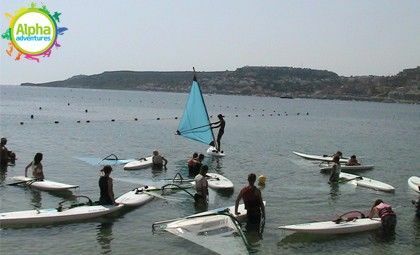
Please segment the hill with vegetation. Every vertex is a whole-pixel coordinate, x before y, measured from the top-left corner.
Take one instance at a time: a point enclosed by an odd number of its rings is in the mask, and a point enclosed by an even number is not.
[[[261,67],[247,66],[231,71],[205,72],[198,72],[197,77],[204,93],[265,96],[331,99],[351,100],[420,103],[420,67],[404,70],[394,76],[352,76],[348,77],[340,76],[333,72],[324,70],[317,70],[305,68],[281,67]],[[108,89],[179,92],[188,92],[191,84],[193,73],[180,71],[174,72],[148,72],[126,71],[112,71],[93,75],[78,75],[62,81],[56,81],[44,83],[24,83],[20,85],[25,86],[62,87],[79,88]]]

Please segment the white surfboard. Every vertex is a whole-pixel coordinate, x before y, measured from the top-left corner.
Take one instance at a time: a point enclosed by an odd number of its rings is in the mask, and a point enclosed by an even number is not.
[[[155,196],[148,194],[148,191],[157,190],[155,187],[151,187],[145,186],[146,187],[142,187],[136,188],[122,195],[115,200],[116,203],[123,204],[127,206],[140,206],[152,200]]]
[[[91,206],[87,205],[66,209],[60,211],[56,208],[34,210],[18,211],[14,212],[0,213],[0,225],[2,228],[6,227],[23,225],[28,224],[50,224],[83,220],[90,219],[106,215],[121,209],[124,205],[113,206],[93,205]]]
[[[365,177],[363,177],[356,175],[341,172],[339,177],[349,181],[351,184],[363,187],[369,188],[380,191],[389,192],[394,192],[395,188],[392,186],[383,182],[378,181]]]
[[[47,180],[37,181],[33,178],[22,176],[13,176],[15,177],[11,177],[11,179],[18,182],[22,181],[23,183],[20,185],[26,185],[40,190],[49,191],[57,191],[70,189],[80,187],[77,185],[72,185],[51,181]]]
[[[212,156],[219,157],[224,157],[225,155],[225,154],[222,150],[221,152],[217,151],[215,147],[214,146],[210,146],[207,150],[207,154]]]
[[[293,151],[294,154],[306,159],[320,161],[332,162],[333,161],[333,157],[329,156],[322,156],[306,154],[298,152]],[[347,163],[348,159],[345,158],[341,158],[339,162],[342,163]]]
[[[372,230],[377,229],[381,227],[381,220],[378,218],[368,219],[370,218],[364,218],[360,219],[356,219],[349,221],[343,221],[339,223],[335,223],[334,221],[318,222],[292,225],[281,226],[278,228],[282,229],[300,233],[323,234],[342,234],[353,233]]]
[[[219,174],[215,173],[207,173],[207,176],[209,176],[209,178],[207,178],[208,183],[208,187],[216,190],[221,189],[233,189],[234,187],[233,183],[227,178]],[[194,181],[190,183],[193,185],[195,185],[195,181]]]
[[[414,176],[413,176],[408,179],[408,184],[410,188],[418,193],[420,193],[420,177]]]
[[[342,171],[349,172],[354,172],[366,170],[370,170],[374,168],[374,165],[362,165],[350,166],[342,165],[341,168]],[[323,167],[319,170],[322,172],[329,172],[332,170],[332,166],[327,166],[329,167]]]
[[[148,156],[150,157],[143,158],[133,161],[130,162],[124,165],[124,170],[135,170],[147,168],[152,166],[153,165],[152,156]]]

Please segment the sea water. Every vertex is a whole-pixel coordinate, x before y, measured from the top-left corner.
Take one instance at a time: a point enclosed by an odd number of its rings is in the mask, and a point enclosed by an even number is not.
[[[419,150],[420,146],[420,105],[328,100],[294,99],[224,95],[204,95],[208,110],[214,122],[218,113],[225,115],[226,127],[222,142],[222,148],[227,156],[219,159],[205,158],[211,172],[221,173],[235,184],[234,192],[226,193],[211,192],[209,209],[233,205],[241,188],[247,184],[247,175],[252,172],[267,177],[266,187],[262,189],[263,199],[267,201],[265,228],[261,239],[251,237],[256,254],[417,254],[420,241],[420,222],[415,217],[411,200],[419,198],[406,184],[409,176],[420,175]],[[176,173],[187,174],[186,162],[193,152],[205,153],[207,146],[175,135],[188,94],[175,93],[8,86],[0,86],[0,136],[9,138],[7,147],[18,155],[16,165],[0,175],[0,212],[27,210],[37,208],[55,208],[61,200],[72,200],[74,195],[86,195],[97,201],[99,194],[98,182],[100,166],[90,166],[76,157],[91,157],[102,158],[113,153],[122,158],[135,158],[148,156],[157,148],[169,162],[166,170],[156,171],[149,169],[125,172],[121,166],[114,166],[114,193],[120,195],[146,182],[164,178],[172,178]],[[192,200],[184,192],[172,195],[182,201],[169,201],[157,199],[141,207],[121,212],[111,216],[88,221],[39,227],[0,230],[0,253],[8,254],[209,254],[208,250],[168,233],[152,233],[152,222],[186,216],[196,213]],[[376,231],[337,236],[297,235],[278,229],[281,225],[330,220],[346,211],[355,210],[368,211],[374,200],[379,198],[390,203],[399,216],[395,236],[385,239]],[[356,154],[361,162],[375,165],[374,169],[359,174],[393,185],[396,193],[384,193],[347,184],[332,189],[328,184],[328,176],[319,173],[319,164],[299,158],[292,151],[321,155],[333,153],[339,149],[346,155]],[[81,186],[72,193],[54,193],[7,185],[11,176],[24,174],[24,169],[38,151],[43,153],[44,173],[47,179]]]

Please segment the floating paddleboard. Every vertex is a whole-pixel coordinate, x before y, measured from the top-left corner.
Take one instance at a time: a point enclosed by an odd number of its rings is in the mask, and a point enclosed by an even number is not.
[[[149,167],[153,165],[152,156],[144,158],[138,160],[132,161],[124,165],[124,170],[134,170],[143,169]]]
[[[408,184],[410,188],[419,193],[420,193],[420,178],[416,176],[413,176],[408,179]]]
[[[333,161],[333,157],[329,156],[322,156],[306,154],[298,152],[293,151],[294,154],[306,159],[320,161],[332,162]],[[347,163],[348,159],[342,158],[341,158],[339,162],[342,163]]]
[[[318,222],[301,224],[282,226],[278,227],[281,229],[287,230],[300,233],[323,234],[343,234],[360,232],[372,230],[377,229],[381,227],[381,222],[380,218],[375,218],[371,219],[367,218],[363,218],[361,219],[357,219],[350,221],[345,221],[338,223],[333,222],[335,221]]]
[[[154,187],[150,187],[144,186],[146,187],[141,187],[133,189],[133,190],[126,193],[119,197],[115,200],[116,203],[123,204],[127,206],[140,206],[150,201],[155,197],[147,193],[151,190],[156,190],[156,188]]]
[[[225,154],[222,150],[222,152],[217,151],[215,147],[211,146],[207,149],[207,154],[212,156],[219,157],[224,157],[225,155]]]
[[[78,159],[91,165],[97,166],[102,165],[100,166],[109,165],[119,165],[126,164],[133,161],[136,161],[136,159],[107,159],[84,157],[75,157]]]
[[[51,181],[47,180],[39,181],[34,181],[34,178],[31,178],[23,176],[15,176],[10,178],[15,181],[27,181],[21,184],[22,185],[26,185],[40,190],[49,191],[57,191],[70,189],[80,187],[77,185],[72,185]]]
[[[221,189],[233,189],[234,187],[233,183],[230,180],[223,176],[219,174],[215,173],[207,173],[207,176],[211,176],[208,179],[208,184],[209,188],[216,189],[214,190]],[[195,181],[194,181],[190,183],[193,185],[195,185]]]
[[[339,177],[349,181],[351,184],[363,187],[369,188],[380,191],[390,192],[394,192],[395,188],[392,186],[388,184],[379,181],[373,180],[369,178],[363,177],[356,175],[341,172]]]
[[[59,211],[55,208],[36,210],[17,211],[15,212],[0,213],[0,228],[11,226],[30,224],[51,224],[64,222],[75,221],[90,219],[106,215],[121,209],[124,205],[113,206],[93,205],[91,206],[85,205]]]
[[[341,168],[342,171],[349,172],[361,171],[365,170],[369,170],[374,168],[374,165],[362,165],[350,166],[342,165]],[[330,167],[324,167],[319,170],[322,172],[330,172],[332,170],[332,166],[328,166]]]

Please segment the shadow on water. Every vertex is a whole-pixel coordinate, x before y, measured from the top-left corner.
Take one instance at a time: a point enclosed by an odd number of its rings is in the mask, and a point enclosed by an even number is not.
[[[112,254],[112,250],[111,245],[113,238],[114,240],[112,229],[114,222],[112,219],[104,219],[97,227],[97,232],[96,239],[98,243],[101,248],[101,254]]]
[[[234,191],[234,189],[221,189],[219,190],[215,190],[215,192],[219,195],[223,197],[231,197],[233,195]]]

